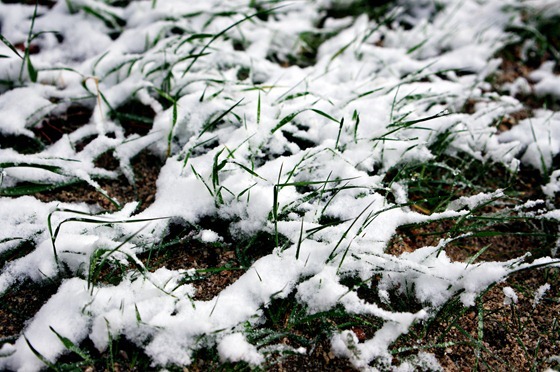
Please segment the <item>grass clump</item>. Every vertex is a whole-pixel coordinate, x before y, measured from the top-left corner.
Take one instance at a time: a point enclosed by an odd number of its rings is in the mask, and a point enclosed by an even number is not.
[[[106,351],[100,352],[97,350],[91,341],[87,340],[79,345],[74,344],[60,335],[57,335],[61,341],[65,341],[69,353],[61,357],[55,366],[60,370],[85,370],[118,371],[122,370],[131,371],[147,371],[152,370],[150,358],[139,347],[122,336],[112,339]]]

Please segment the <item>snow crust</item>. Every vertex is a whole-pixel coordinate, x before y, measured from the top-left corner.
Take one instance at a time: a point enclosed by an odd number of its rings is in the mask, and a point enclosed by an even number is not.
[[[461,216],[491,200],[503,197],[503,191],[458,198],[443,212],[426,216],[410,209],[406,187],[396,183],[391,186],[392,202],[383,188],[383,177],[389,168],[433,159],[430,147],[442,134],[451,133],[450,156],[463,152],[483,161],[499,161],[514,170],[520,162],[552,175],[543,190],[551,199],[560,189],[560,173],[550,171],[560,151],[560,113],[542,109],[501,135],[495,129],[496,120],[521,108],[516,98],[488,93],[486,79],[500,63],[491,56],[508,38],[505,28],[516,14],[516,1],[441,1],[440,11],[429,1],[399,0],[390,25],[362,17],[325,20],[323,30],[315,28],[326,7],[351,1],[282,1],[266,21],[258,17],[245,18],[256,11],[244,0],[172,1],[134,1],[122,9],[99,0],[60,1],[51,9],[41,7],[34,31],[54,31],[64,36],[60,42],[51,32],[37,39],[41,52],[30,57],[39,71],[37,83],[31,82],[26,69],[19,78],[20,59],[7,47],[0,44],[0,79],[21,83],[0,95],[0,133],[33,137],[32,128],[41,117],[81,96],[94,111],[89,123],[36,154],[22,155],[9,148],[0,149],[3,188],[23,182],[60,183],[80,180],[102,193],[96,178],[116,178],[119,172],[96,168],[95,158],[113,149],[121,171],[132,184],[131,159],[146,148],[166,161],[158,176],[155,202],[141,213],[135,213],[136,204],[121,205],[119,212],[98,214],[98,208],[84,204],[43,203],[32,197],[0,198],[0,254],[17,248],[22,241],[32,242],[34,251],[4,266],[0,273],[0,294],[28,280],[39,282],[60,275],[63,269],[72,273],[23,330],[19,339],[0,348],[0,369],[36,371],[45,367],[28,346],[28,342],[51,363],[67,351],[54,331],[78,344],[88,337],[100,351],[106,350],[112,337],[123,335],[150,355],[155,367],[190,364],[196,348],[215,345],[222,360],[262,365],[265,351],[247,340],[244,327],[258,324],[271,299],[292,295],[312,314],[342,306],[349,313],[371,315],[384,323],[372,338],[361,342],[351,329],[332,335],[332,351],[365,371],[373,360],[379,366],[391,366],[390,344],[416,323],[430,318],[449,300],[457,295],[465,306],[472,306],[480,292],[527,264],[520,260],[471,264],[451,261],[445,251],[446,241],[395,257],[384,251],[399,226]],[[208,215],[232,221],[230,232],[237,236],[279,232],[289,240],[286,247],[270,247],[272,253],[257,260],[245,274],[210,301],[194,301],[195,287],[181,282],[193,269],[129,272],[119,285],[93,285],[87,280],[92,257],[102,251],[111,262],[140,262],[136,256],[163,238],[171,221],[195,224]],[[415,312],[393,312],[359,298],[358,293],[340,282],[342,278],[355,276],[365,280],[380,274],[379,297],[390,302],[389,291],[412,293],[423,308]],[[129,134],[107,114],[134,97],[157,113],[148,135]],[[0,3],[2,34],[14,44],[26,41],[33,7]],[[310,31],[334,34],[319,46],[315,62],[308,67],[274,63],[305,47],[300,34]],[[560,97],[560,80],[549,63],[532,74],[536,94]],[[432,354],[421,353],[395,370],[406,371],[421,366],[434,370],[440,368]],[[124,20],[121,32],[115,35],[108,25],[84,10],[88,8]],[[313,198],[298,189],[306,182],[314,192],[344,185],[332,198]],[[196,239],[209,244],[222,242],[218,228],[201,230]],[[319,228],[322,214],[342,222],[319,230],[300,241],[301,232]],[[526,1],[525,7],[556,9],[552,1]],[[509,86],[511,93],[527,91],[527,80]],[[460,110],[470,100],[478,102],[472,115]],[[518,301],[510,287],[504,289],[505,301]],[[78,152],[75,145],[91,135],[96,137]],[[559,211],[549,211],[543,218],[560,220]],[[536,305],[549,288],[542,287],[535,299]],[[274,209],[286,215],[274,223]],[[532,264],[551,263],[552,258],[542,258]]]

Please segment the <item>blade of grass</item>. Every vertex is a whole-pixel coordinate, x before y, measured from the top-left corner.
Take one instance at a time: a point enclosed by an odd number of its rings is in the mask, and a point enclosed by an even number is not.
[[[224,35],[230,30],[234,28],[240,24],[246,21],[258,16],[263,15],[274,12],[276,10],[286,6],[287,5],[281,5],[276,7],[254,13],[245,17],[229,26],[213,36],[203,48],[201,49],[200,54],[203,54],[210,46],[213,42],[219,38]],[[196,56],[192,61],[187,67],[183,73],[182,78],[187,74],[198,59]]]
[[[87,351],[83,350],[76,345],[69,339],[68,338],[63,336],[56,331],[52,326],[49,326],[49,329],[54,333],[64,346],[65,348],[81,357],[85,362],[89,364],[93,364],[93,359],[92,361],[91,357]]]
[[[54,371],[60,371],[60,370],[56,365],[51,362],[45,357],[37,350],[35,348],[28,339],[25,335],[23,336],[28,346],[34,355],[50,369]]]
[[[21,59],[22,59],[23,61],[24,57],[20,55],[16,47],[11,43],[1,34],[0,35],[0,40]]]
[[[219,122],[222,119],[227,115],[245,99],[243,98],[242,98],[229,108],[221,114],[215,119],[213,120],[209,123],[204,126],[198,136],[199,139],[205,132],[214,128]]]
[[[24,66],[27,66],[28,71],[30,79],[34,84],[37,80],[37,72],[33,66],[30,59],[30,53],[29,49],[33,36],[33,31],[35,20],[37,16],[38,4],[38,0],[35,3],[34,11],[31,20],[31,24],[28,33],[24,55],[23,62],[20,69],[19,77],[20,83],[23,78],[23,74]]]

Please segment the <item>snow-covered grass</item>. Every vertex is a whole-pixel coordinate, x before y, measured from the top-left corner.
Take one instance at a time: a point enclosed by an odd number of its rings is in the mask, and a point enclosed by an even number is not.
[[[414,327],[427,327],[439,318],[452,318],[474,307],[479,317],[479,337],[470,341],[479,362],[484,324],[482,297],[493,286],[522,271],[556,267],[556,238],[560,213],[555,198],[560,188],[557,166],[560,149],[560,114],[551,107],[534,108],[534,113],[503,132],[499,125],[525,107],[515,92],[558,101],[557,51],[538,27],[560,13],[555,1],[428,1],[396,0],[377,7],[366,1],[153,0],[149,1],[65,0],[50,7],[0,3],[0,101],[1,167],[0,294],[47,282],[55,282],[59,289],[33,316],[18,337],[2,340],[0,369],[34,370],[62,364],[69,353],[75,366],[91,364],[94,349],[113,359],[115,340],[125,338],[151,367],[189,366],[204,357],[215,363],[237,363],[265,369],[279,357],[311,354],[320,343],[328,345],[333,356],[347,358],[353,367],[408,370],[418,366],[437,370],[438,361],[423,349],[448,348],[449,344],[398,346]],[[480,260],[493,246],[481,246],[464,261],[454,259],[446,250],[456,242],[511,234],[539,237],[540,245],[501,260]],[[104,184],[123,178],[136,192],[143,186],[132,160],[147,151],[164,160],[151,200],[128,201]],[[536,67],[528,80],[522,77],[497,89],[493,80],[501,63],[495,53],[510,43],[518,43],[528,58],[552,56],[552,60]],[[432,244],[397,253],[391,248],[401,231],[410,226],[427,226],[442,225]],[[73,107],[91,116],[85,124],[62,130],[51,140],[46,118],[62,117]],[[71,185],[80,185],[111,201],[110,206],[65,200],[62,194]],[[543,183],[519,188],[519,169],[535,169]],[[205,296],[212,274],[238,272]],[[506,287],[503,296],[510,307],[518,300],[514,289]],[[544,284],[534,296],[535,307],[551,287]],[[99,164],[108,153],[117,165],[109,170]],[[514,229],[523,224],[524,231],[491,230],[497,226]],[[56,196],[45,202],[45,191]],[[543,187],[529,194],[530,186]]]

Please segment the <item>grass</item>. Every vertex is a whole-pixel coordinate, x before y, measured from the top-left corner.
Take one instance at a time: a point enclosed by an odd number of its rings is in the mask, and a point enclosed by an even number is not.
[[[379,311],[389,314],[428,312],[426,319],[416,321],[388,347],[387,353],[366,361],[371,368],[388,369],[422,357],[424,351],[433,353],[444,368],[539,370],[559,365],[549,357],[560,354],[559,296],[559,270],[551,264],[539,264],[557,245],[558,221],[542,217],[542,211],[559,209],[557,199],[546,198],[539,187],[547,182],[549,174],[522,166],[517,172],[474,148],[471,155],[454,147],[463,131],[436,126],[449,115],[474,113],[476,102],[451,95],[414,91],[400,95],[402,89],[455,75],[469,75],[468,71],[451,70],[437,71],[425,66],[385,86],[378,80],[358,82],[343,105],[317,88],[316,82],[327,82],[338,61],[351,55],[360,61],[362,51],[375,42],[382,48],[382,34],[411,27],[392,1],[337,3],[323,10],[307,31],[292,33],[294,43],[288,54],[272,45],[264,59],[286,68],[314,68],[320,47],[346,28],[328,27],[327,22],[365,14],[372,22],[372,31],[355,37],[332,54],[325,73],[308,75],[290,88],[261,85],[259,65],[239,58],[251,44],[248,32],[291,14],[281,1],[252,1],[246,6],[225,11],[175,14],[161,20],[160,29],[146,37],[143,52],[133,55],[99,55],[91,65],[91,77],[84,79],[86,101],[62,102],[60,108],[28,122],[36,138],[1,134],[0,147],[13,149],[30,161],[3,161],[0,168],[8,172],[0,196],[32,195],[44,201],[89,202],[89,211],[52,208],[46,223],[59,273],[52,282],[23,281],[3,294],[0,314],[1,344],[11,343],[26,332],[25,325],[65,278],[79,277],[87,281],[90,292],[118,286],[133,273],[139,278],[147,278],[158,269],[183,270],[178,286],[192,285],[197,291],[186,299],[195,307],[203,301],[219,301],[221,292],[255,267],[262,257],[292,254],[295,263],[309,264],[311,243],[328,246],[323,265],[335,268],[337,283],[345,292],[331,309],[313,312],[300,296],[298,285],[309,283],[316,273],[298,275],[288,293],[279,292],[260,303],[257,313],[243,323],[198,336],[189,370],[344,370],[354,368],[350,360],[331,351],[332,337],[349,336],[348,349],[359,360],[361,347],[388,323]],[[472,305],[461,302],[466,288],[446,288],[450,296],[441,304],[420,301],[414,282],[389,285],[389,278],[413,271],[432,280],[442,279],[422,262],[408,259],[427,245],[438,248],[435,254],[465,264],[465,271],[491,261],[504,262],[524,257],[510,264],[507,278],[478,289]],[[89,339],[74,342],[54,328],[50,329],[68,352],[55,361],[48,360],[26,339],[32,352],[52,370],[148,370],[154,367],[145,349],[147,342],[109,334],[108,349],[99,352]],[[165,161],[179,163],[178,179],[195,179],[214,203],[209,211],[190,220],[174,216],[159,226],[154,218],[136,218],[154,199],[158,174]],[[558,37],[553,26],[558,19],[524,12],[524,25],[509,28],[518,37],[497,54],[519,65],[516,71],[526,73],[546,60],[558,60]],[[92,2],[85,6],[66,0],[69,11],[97,22],[114,41],[129,27],[119,8],[129,6],[129,1]],[[98,246],[75,271],[56,245],[68,230],[84,236],[105,235],[108,243]],[[222,336],[239,331],[267,360],[261,367],[222,358],[216,344]],[[48,70],[35,69],[28,46],[36,37],[33,23],[38,16],[36,4],[23,53],[2,35],[0,39],[23,63],[19,78],[4,85],[7,90],[34,83]],[[71,160],[39,155],[65,140],[82,156],[102,141],[112,142],[90,157],[97,170],[78,178]],[[0,263],[2,269],[34,252],[37,237],[19,236],[1,240]],[[382,131],[364,132],[372,118],[359,112],[377,100],[390,103]],[[161,136],[134,158],[119,158],[116,149],[132,139]],[[113,86],[140,77],[143,85],[116,104],[106,92]],[[389,214],[404,212],[414,215],[413,222],[394,227],[391,240],[381,237]],[[555,108],[554,98],[521,97],[529,118],[537,107]],[[107,134],[84,130],[95,114],[89,103],[96,99]],[[40,181],[26,181],[7,177],[30,167],[51,174]],[[505,132],[519,121],[497,115],[492,125]],[[503,304],[503,286],[511,286],[519,296],[519,303]],[[144,202],[126,217],[111,217],[132,201]],[[424,147],[430,156],[414,162],[405,156]],[[120,161],[130,162],[135,182],[129,185]],[[252,218],[256,208],[261,219],[248,233],[241,226]],[[502,94],[503,76],[493,76],[493,94]],[[431,41],[427,39],[406,49],[411,57]],[[533,299],[544,283],[550,286],[538,305]],[[353,214],[341,208],[341,199],[358,205]],[[132,234],[122,225],[141,222],[144,227]],[[156,127],[161,114],[169,114],[168,127]],[[87,92],[86,80],[97,81],[97,92]],[[205,21],[197,32],[190,28],[192,19]],[[22,300],[31,304],[19,314],[15,310]],[[391,160],[391,152],[404,146],[399,159]],[[210,241],[202,236],[209,229],[219,237]],[[356,160],[352,152],[367,152],[366,160]],[[88,194],[81,190],[85,181],[93,186]],[[168,370],[182,370],[186,366],[166,365]],[[485,200],[467,199],[485,192]],[[137,306],[136,320],[143,322]],[[355,295],[355,307],[347,305]],[[245,138],[236,136],[243,127]]]

